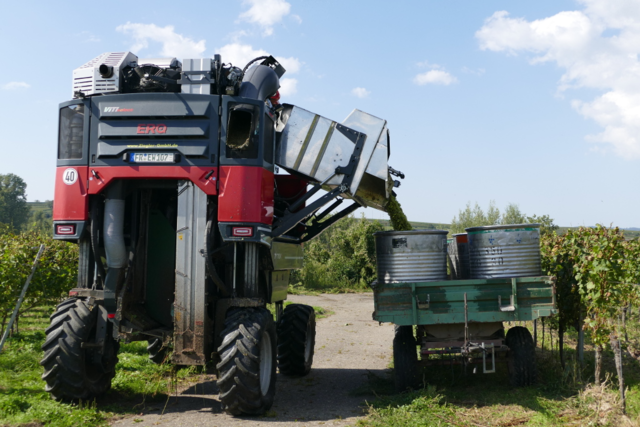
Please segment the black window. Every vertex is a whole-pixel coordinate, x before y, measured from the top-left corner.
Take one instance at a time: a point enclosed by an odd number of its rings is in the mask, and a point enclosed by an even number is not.
[[[231,159],[258,159],[260,136],[259,124],[260,120],[259,107],[248,104],[238,104],[229,109],[226,137],[226,146],[225,157]]]
[[[60,111],[59,134],[58,159],[62,160],[71,159],[81,159],[83,155],[83,136],[85,109],[83,104],[69,106],[61,109]]]

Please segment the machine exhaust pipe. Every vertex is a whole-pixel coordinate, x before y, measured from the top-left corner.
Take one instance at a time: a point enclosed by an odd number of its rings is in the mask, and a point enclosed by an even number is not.
[[[114,73],[113,68],[114,67],[106,64],[101,64],[98,70],[102,78],[108,78],[112,77]]]

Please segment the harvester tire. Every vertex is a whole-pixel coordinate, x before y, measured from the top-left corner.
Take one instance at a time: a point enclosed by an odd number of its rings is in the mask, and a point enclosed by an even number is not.
[[[397,392],[402,392],[410,388],[416,388],[418,385],[417,360],[417,355],[416,342],[413,331],[413,326],[400,326],[396,325],[394,329],[393,351],[394,361],[394,379],[395,387]]]
[[[44,356],[40,363],[44,368],[42,379],[46,381],[46,390],[55,400],[72,401],[91,399],[104,393],[110,389],[112,380],[115,375],[115,367],[118,361],[117,355],[119,348],[119,344],[112,336],[112,324],[108,321],[103,355],[100,357],[97,349],[85,345],[94,341],[99,310],[99,305],[89,306],[84,300],[72,298],[65,301],[58,305],[55,312],[50,316],[50,325],[46,330],[46,339],[42,347],[44,351]]]
[[[217,351],[221,361],[216,365],[218,372],[217,384],[220,391],[220,399],[224,411],[232,415],[262,415],[271,408],[275,394],[276,366],[276,330],[271,313],[266,308],[237,308],[229,311],[225,320],[224,328],[221,334],[222,342]]]
[[[286,375],[295,376],[302,376],[306,375],[310,372],[313,361],[316,331],[316,327],[315,314],[312,306],[300,304],[291,304],[286,307],[277,328],[278,344],[278,367],[280,372]]]
[[[536,380],[535,345],[528,328],[518,326],[509,329],[506,336],[506,344],[509,348],[508,356],[508,368],[511,385],[518,387],[528,386],[533,384]]]
[[[169,347],[166,346],[161,338],[154,337],[154,338],[148,340],[148,344],[147,348],[149,360],[156,364],[160,365],[164,363],[167,358],[169,351]]]

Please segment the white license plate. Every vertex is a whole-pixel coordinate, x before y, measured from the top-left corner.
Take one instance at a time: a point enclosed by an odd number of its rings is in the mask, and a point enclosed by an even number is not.
[[[130,153],[130,161],[136,163],[174,163],[174,153]]]

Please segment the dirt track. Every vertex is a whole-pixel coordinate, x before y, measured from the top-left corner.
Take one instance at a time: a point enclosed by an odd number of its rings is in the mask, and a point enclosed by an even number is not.
[[[373,305],[372,294],[325,294],[318,296],[290,296],[290,301],[317,306],[335,312],[331,316],[318,320],[314,362],[312,372],[304,378],[289,378],[278,374],[275,402],[268,416],[235,418],[223,413],[217,396],[218,392],[213,375],[204,375],[201,381],[171,399],[161,415],[164,405],[146,407],[141,415],[132,416],[113,422],[114,426],[229,426],[340,426],[353,425],[363,414],[364,401],[375,397],[364,394],[370,373],[385,377],[392,353],[391,349],[393,330],[391,323],[381,325],[371,320]]]

